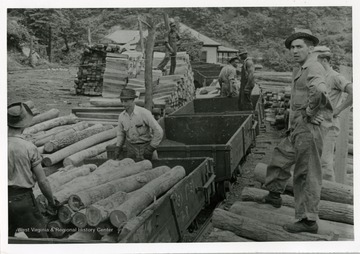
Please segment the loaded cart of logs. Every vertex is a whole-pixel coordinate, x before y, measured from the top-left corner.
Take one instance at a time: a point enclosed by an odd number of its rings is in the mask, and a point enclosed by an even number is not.
[[[9,243],[99,243],[132,242],[138,243],[151,242],[177,242],[181,240],[186,230],[202,209],[209,204],[211,199],[215,192],[213,183],[215,178],[212,158],[166,159],[156,160],[152,162],[146,160],[135,163],[132,159],[127,158],[120,161],[95,159],[88,160],[81,167],[69,166],[63,167],[49,177],[50,184],[54,191],[54,195],[62,205],[56,210],[50,209],[45,199],[37,187],[34,192],[41,211],[47,218],[47,230],[52,238],[44,239],[9,238]]]

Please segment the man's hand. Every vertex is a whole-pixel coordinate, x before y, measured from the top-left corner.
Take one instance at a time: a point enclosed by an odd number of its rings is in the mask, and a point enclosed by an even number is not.
[[[317,114],[311,118],[310,119],[310,123],[311,123],[315,125],[320,125],[325,119],[324,120],[323,115],[318,113],[319,114]]]
[[[144,159],[151,160],[152,158],[153,153],[155,150],[155,148],[150,145],[146,146],[146,147],[144,151],[144,156],[143,154]]]
[[[120,155],[122,151],[122,147],[120,146],[116,146],[115,149],[115,158],[113,159],[117,160],[120,159]]]
[[[341,112],[338,108],[335,108],[333,111],[333,117],[338,117]]]

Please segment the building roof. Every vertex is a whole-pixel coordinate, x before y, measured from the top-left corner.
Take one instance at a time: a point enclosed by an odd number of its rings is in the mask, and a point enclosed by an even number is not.
[[[235,53],[239,51],[236,49],[234,49],[222,46],[219,46],[218,48],[218,52],[234,52]]]
[[[140,35],[138,30],[117,30],[105,36],[105,38],[110,40],[115,43],[122,44],[137,44],[140,39]],[[143,36],[146,37],[148,33],[146,29],[144,32],[143,30]]]
[[[180,23],[179,26],[180,33],[181,32],[189,31],[191,34],[193,36],[200,41],[203,42],[203,46],[220,46],[221,44],[202,34],[189,27],[182,23]]]

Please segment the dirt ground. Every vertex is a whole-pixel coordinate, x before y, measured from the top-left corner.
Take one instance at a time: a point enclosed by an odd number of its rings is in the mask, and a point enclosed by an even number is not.
[[[88,103],[90,97],[86,96],[75,95],[74,89],[74,80],[76,76],[77,70],[76,68],[49,68],[47,69],[19,70],[8,72],[7,81],[7,105],[15,102],[32,100],[34,102],[35,106],[38,110],[41,113],[53,108],[59,109],[61,116],[70,114],[73,107],[77,107],[81,103]]]

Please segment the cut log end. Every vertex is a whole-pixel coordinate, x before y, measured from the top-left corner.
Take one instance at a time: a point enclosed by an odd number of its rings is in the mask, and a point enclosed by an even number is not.
[[[69,207],[74,211],[76,212],[82,209],[83,207],[84,209],[84,205],[83,202],[82,202],[80,197],[76,195],[71,195],[69,198],[68,203]]]
[[[123,226],[127,221],[128,219],[126,215],[121,211],[117,210],[115,210],[111,212],[109,218],[111,223],[114,227],[119,228]]]
[[[44,150],[48,153],[52,153],[54,150],[54,146],[52,142],[47,142],[44,146]]]
[[[52,221],[48,223],[47,228],[49,232],[52,237],[58,238],[62,237],[65,233],[64,226],[61,222],[56,220],[57,221]]]
[[[53,163],[52,163],[51,159],[47,157],[43,157],[42,162],[42,163],[45,167],[49,167],[52,166]]]
[[[68,206],[62,206],[61,208],[60,206],[58,213],[58,217],[60,221],[61,222],[65,224],[68,224],[71,220],[74,213]]]
[[[101,221],[101,213],[98,208],[91,206],[86,209],[86,217],[89,225],[92,226],[97,226]]]
[[[45,196],[41,194],[40,195],[36,197],[36,201],[38,205],[38,207],[41,213],[46,213],[48,205],[48,202]]]
[[[77,213],[76,212],[72,218],[71,222],[77,227],[80,228],[85,228],[83,227],[87,226],[87,220],[85,214],[78,212]]]

